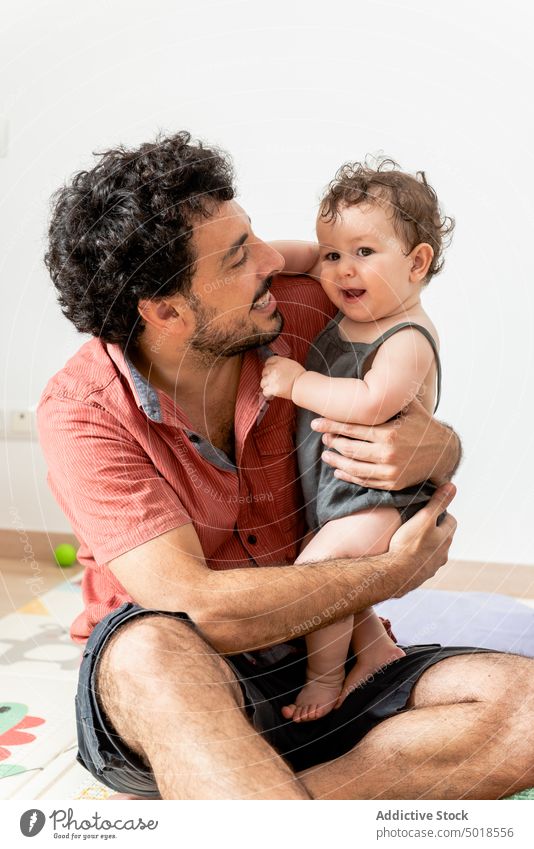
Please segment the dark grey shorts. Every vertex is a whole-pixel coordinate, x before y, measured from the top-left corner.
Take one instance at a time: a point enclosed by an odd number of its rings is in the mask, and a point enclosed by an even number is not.
[[[319,720],[305,723],[295,723],[282,718],[281,707],[292,702],[304,684],[306,665],[305,643],[302,638],[277,648],[278,654],[288,651],[284,658],[268,665],[269,659],[262,653],[239,654],[224,658],[237,677],[244,696],[247,715],[253,726],[296,772],[338,757],[349,751],[378,723],[404,710],[414,684],[426,669],[447,657],[489,651],[485,649],[462,647],[442,647],[438,644],[404,647],[406,656],[394,662],[348,696],[341,707]],[[107,641],[118,628],[133,617],[156,613],[185,620],[194,628],[187,614],[144,609],[134,604],[124,604],[100,621],[92,632],[84,649],[76,698],[76,716],[79,748],[77,759],[95,778],[117,792],[131,793],[150,798],[159,798],[154,776],[137,755],[130,750],[114,732],[96,698],[95,677],[98,659]],[[355,662],[353,657],[348,659],[347,670]]]

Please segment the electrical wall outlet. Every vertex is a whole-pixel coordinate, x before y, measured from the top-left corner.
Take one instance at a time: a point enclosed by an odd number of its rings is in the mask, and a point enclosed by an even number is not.
[[[0,439],[11,440],[37,440],[36,419],[35,411],[31,409],[4,409],[2,412],[2,418],[0,432]]]

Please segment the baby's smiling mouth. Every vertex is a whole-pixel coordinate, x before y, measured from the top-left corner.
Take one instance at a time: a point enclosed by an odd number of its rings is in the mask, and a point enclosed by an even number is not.
[[[357,300],[361,298],[365,294],[366,290],[364,289],[343,289],[342,292],[343,297],[347,300]]]

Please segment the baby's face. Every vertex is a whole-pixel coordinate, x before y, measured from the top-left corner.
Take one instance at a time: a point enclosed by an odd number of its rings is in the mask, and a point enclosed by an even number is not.
[[[407,249],[395,232],[389,211],[378,204],[360,205],[342,208],[334,221],[326,222],[319,217],[317,224],[317,235],[320,246],[321,270],[321,284],[329,299],[349,318],[358,322],[374,321],[401,312],[417,302],[421,286],[411,281],[412,257],[406,255]]]

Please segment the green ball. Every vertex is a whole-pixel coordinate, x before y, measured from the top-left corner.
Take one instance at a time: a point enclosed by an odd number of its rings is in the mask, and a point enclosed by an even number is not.
[[[55,558],[58,565],[64,568],[72,566],[77,561],[77,556],[75,548],[70,544],[64,543],[56,547],[54,551]]]

